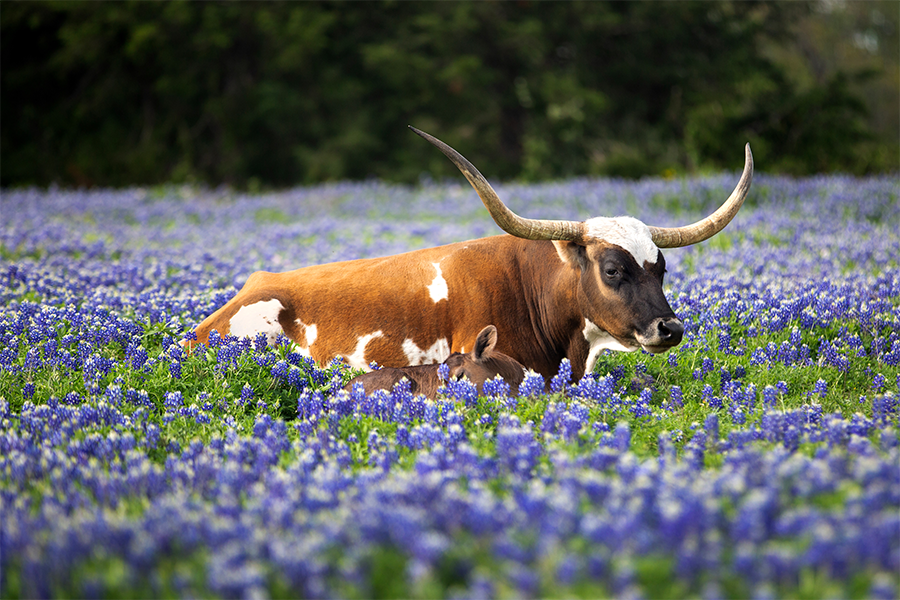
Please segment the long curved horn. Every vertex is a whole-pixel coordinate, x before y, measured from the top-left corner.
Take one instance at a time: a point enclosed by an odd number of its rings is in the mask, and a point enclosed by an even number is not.
[[[580,221],[539,220],[523,218],[512,212],[500,199],[486,179],[469,161],[447,144],[428,134],[409,125],[411,130],[431,143],[443,152],[457,167],[467,179],[476,191],[498,226],[506,232],[517,237],[532,240],[563,240],[581,242],[585,239],[584,226]]]
[[[749,191],[753,173],[753,158],[749,143],[745,145],[745,163],[742,175],[737,185],[725,203],[709,216],[691,225],[673,228],[649,227],[653,242],[660,248],[682,247],[698,243],[712,237],[721,231],[730,222],[740,209]]]

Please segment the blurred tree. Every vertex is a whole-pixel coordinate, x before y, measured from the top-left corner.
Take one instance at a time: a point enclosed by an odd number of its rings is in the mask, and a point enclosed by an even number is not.
[[[792,34],[786,43],[762,49],[783,71],[800,97],[821,96],[820,104],[829,104],[812,117],[835,141],[834,145],[816,148],[812,143],[796,149],[804,135],[794,132],[795,147],[790,149],[792,156],[785,152],[776,164],[779,169],[799,173],[815,170],[843,170],[852,172],[895,171],[900,167],[900,7],[895,0],[869,0],[863,1],[825,0],[808,5],[804,14],[791,24]],[[831,164],[822,164],[826,157],[820,156],[810,164],[801,156],[804,151],[817,152],[829,151]],[[847,108],[843,119],[835,121],[837,128],[823,118],[830,112],[839,112],[841,107]],[[796,119],[811,133],[812,123],[800,113]],[[840,127],[848,128],[849,141],[841,134]]]
[[[892,77],[888,56],[897,43],[897,19],[882,2],[870,11],[834,0],[811,3],[751,2],[406,2],[387,0],[378,3],[0,2],[1,184],[127,185],[187,181],[244,186],[282,186],[336,179],[373,177],[413,182],[422,174],[456,177],[452,165],[406,130],[407,123],[431,131],[470,157],[493,179],[561,177],[582,174],[639,175],[739,167],[743,142],[750,140],[761,168],[801,173],[838,169],[859,172],[896,168],[897,135],[884,135],[880,128],[897,124],[882,112],[897,112],[896,93],[872,86]],[[867,54],[868,61],[849,61],[829,55],[835,39]],[[881,103],[869,101],[871,89],[883,90]]]

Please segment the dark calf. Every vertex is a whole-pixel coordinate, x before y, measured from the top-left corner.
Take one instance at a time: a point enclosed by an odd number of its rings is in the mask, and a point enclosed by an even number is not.
[[[492,324],[479,331],[473,351],[466,353],[452,353],[445,362],[449,369],[449,377],[454,380],[466,377],[477,386],[480,394],[484,382],[499,375],[510,385],[510,393],[514,395],[518,393],[518,387],[524,377],[524,368],[522,364],[507,355],[495,350],[497,339],[497,330]],[[413,395],[422,394],[429,398],[434,398],[440,385],[438,373],[439,364],[430,364],[395,368],[384,368],[361,375],[351,380],[344,389],[351,391],[356,383],[362,384],[367,395],[378,389],[390,390],[405,377],[410,382]]]

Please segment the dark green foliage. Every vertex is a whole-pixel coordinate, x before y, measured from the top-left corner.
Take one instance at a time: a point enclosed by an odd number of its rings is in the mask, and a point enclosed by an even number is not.
[[[813,14],[817,7],[803,3],[391,2],[350,3],[86,2],[3,3],[0,9],[2,28],[2,184],[119,185],[187,181],[257,187],[373,177],[413,182],[425,172],[436,177],[455,176],[452,165],[405,130],[408,123],[432,132],[471,157],[493,179],[538,179],[588,174],[632,176],[738,167],[742,143],[750,141],[765,170],[803,173],[837,170],[860,172],[897,168],[897,138],[874,131],[858,86],[840,71],[802,84],[795,75],[811,68],[789,68],[773,49],[789,53],[799,34],[792,26]],[[897,27],[879,33],[893,44]]]

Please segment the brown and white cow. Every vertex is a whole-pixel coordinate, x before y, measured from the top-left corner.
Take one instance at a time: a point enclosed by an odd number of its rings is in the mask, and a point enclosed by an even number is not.
[[[483,390],[483,383],[499,375],[510,385],[510,394],[514,396],[518,394],[518,388],[524,377],[525,369],[523,365],[509,356],[495,350],[498,337],[496,327],[488,324],[477,336],[472,351],[465,353],[454,352],[442,363],[447,365],[449,379],[460,379],[464,377],[477,386],[480,395]],[[404,378],[409,379],[411,393],[424,395],[429,398],[435,398],[441,383],[438,372],[441,364],[429,364],[394,368],[386,367],[357,376],[343,388],[350,392],[356,384],[362,385],[367,395],[379,389],[390,391]]]
[[[365,368],[373,361],[385,366],[396,367],[442,362],[453,352],[466,352],[486,324],[495,324],[499,335],[498,349],[549,379],[556,374],[562,358],[569,358],[575,379],[590,371],[603,349],[663,352],[681,342],[684,328],[668,304],[662,289],[665,261],[659,248],[687,246],[708,239],[723,229],[737,213],[749,191],[753,168],[751,149],[746,145],[743,175],[729,198],[711,215],[691,225],[673,228],[650,227],[632,217],[592,218],[582,222],[536,220],[519,217],[509,210],[474,166],[447,144],[412,128],[447,155],[470,182],[505,235],[477,239],[380,258],[369,258],[307,267],[283,273],[255,272],[236,296],[197,326],[195,343],[205,343],[211,331],[240,336],[268,335],[270,341],[283,332],[318,363],[340,356],[353,367]]]

